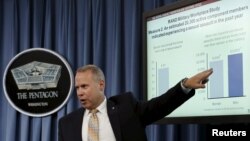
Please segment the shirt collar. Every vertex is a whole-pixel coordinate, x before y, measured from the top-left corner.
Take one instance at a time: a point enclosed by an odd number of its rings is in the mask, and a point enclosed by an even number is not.
[[[98,113],[106,113],[107,109],[107,101],[105,96],[104,99],[102,103],[96,108],[98,111]],[[90,110],[86,109],[87,115],[90,113]]]

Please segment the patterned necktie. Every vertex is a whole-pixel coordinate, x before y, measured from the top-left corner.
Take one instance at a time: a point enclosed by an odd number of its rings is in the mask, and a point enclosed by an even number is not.
[[[99,141],[99,124],[97,114],[95,114],[99,111],[96,109],[94,109],[90,111],[91,114],[88,125],[88,141]]]

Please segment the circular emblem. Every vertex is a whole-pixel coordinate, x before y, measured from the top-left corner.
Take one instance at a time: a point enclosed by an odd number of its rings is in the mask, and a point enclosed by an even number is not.
[[[37,117],[46,116],[55,112],[61,108],[68,100],[73,89],[73,76],[72,69],[64,58],[55,52],[47,49],[39,48],[33,48],[24,51],[16,55],[9,63],[4,73],[3,84],[5,95],[9,103],[18,111],[24,114]]]

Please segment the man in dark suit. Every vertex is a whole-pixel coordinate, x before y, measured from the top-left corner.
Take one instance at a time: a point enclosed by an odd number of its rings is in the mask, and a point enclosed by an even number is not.
[[[60,119],[58,135],[59,141],[88,141],[88,121],[90,117],[90,112],[93,108],[98,110],[97,116],[99,121],[99,141],[146,141],[147,139],[145,130],[146,126],[166,116],[190,98],[195,94],[195,89],[201,88],[205,88],[205,84],[209,76],[213,73],[212,69],[201,72],[187,79],[184,79],[166,92],[166,93],[156,98],[151,99],[147,102],[137,101],[130,92],[111,97],[107,99],[104,94],[105,84],[105,78],[101,69],[94,65],[88,65],[78,69],[75,78],[75,85],[78,97],[83,107],[71,113]]]

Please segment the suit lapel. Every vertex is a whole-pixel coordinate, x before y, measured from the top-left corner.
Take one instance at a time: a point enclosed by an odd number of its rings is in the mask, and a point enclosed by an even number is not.
[[[85,111],[86,110],[82,108],[79,113],[77,117],[78,118],[73,121],[71,122],[73,122],[75,126],[74,125],[75,129],[76,132],[72,131],[73,135],[72,138],[77,138],[74,140],[78,141],[82,141],[82,126],[83,122],[82,124],[83,120],[83,116]],[[80,130],[80,134],[79,132]]]
[[[116,138],[116,141],[121,141],[121,130],[119,121],[118,112],[118,107],[111,101],[107,100],[107,109],[109,118],[111,125],[112,128]]]

